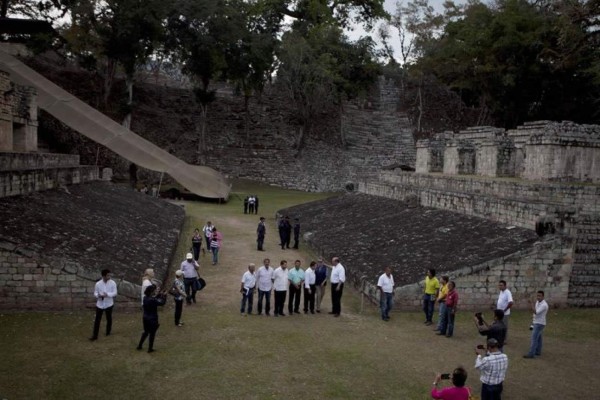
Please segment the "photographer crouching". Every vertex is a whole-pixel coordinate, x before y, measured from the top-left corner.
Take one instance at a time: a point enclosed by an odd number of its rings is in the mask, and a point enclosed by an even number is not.
[[[476,313],[474,317],[475,324],[480,334],[487,337],[487,339],[494,339],[497,341],[499,350],[503,353],[503,347],[506,334],[506,327],[503,322],[504,312],[497,308],[494,312],[494,320],[490,326],[486,321],[485,321],[481,312]]]
[[[468,400],[471,393],[469,388],[464,386],[467,378],[467,372],[463,367],[459,366],[454,370],[452,374],[437,374],[433,383],[433,387],[431,391],[431,395],[433,399],[444,400]],[[444,388],[439,391],[438,387],[440,380],[451,379],[453,386]]]

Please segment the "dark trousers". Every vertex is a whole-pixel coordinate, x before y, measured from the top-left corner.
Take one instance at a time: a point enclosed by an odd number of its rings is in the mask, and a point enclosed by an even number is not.
[[[311,313],[314,313],[315,299],[315,285],[310,285],[310,289],[308,289],[304,288],[304,310],[305,314],[310,308]]]
[[[283,310],[284,310],[284,306],[286,294],[286,291],[277,291],[277,289],[274,293],[275,301],[274,315],[284,315]]]
[[[154,341],[156,333],[160,325],[159,326],[158,320],[152,319],[143,319],[143,324],[144,332],[143,332],[138,345],[138,349],[141,349],[143,344],[148,336],[149,338],[149,343],[148,352],[153,350]]]
[[[503,389],[503,385],[502,383],[495,385],[490,385],[483,383],[482,384],[481,399],[484,400],[501,400],[501,394]]]
[[[434,311],[435,299],[435,295],[424,294],[423,299],[423,310],[425,314],[427,323],[428,322],[432,322],[433,313]]]
[[[259,235],[257,239],[257,250],[263,250],[264,240],[264,236]]]
[[[331,286],[332,308],[332,313],[337,315],[341,314],[341,299],[342,297],[344,284],[342,283],[338,283],[336,284],[332,283]],[[335,290],[338,288],[339,286],[339,290]]]
[[[187,304],[196,303],[196,291],[197,293],[196,284],[197,278],[184,278],[184,284],[186,296],[186,300]]]
[[[285,235],[285,245],[289,250],[290,246],[291,234],[290,232],[286,232]]]
[[[253,203],[249,203],[248,207],[248,211],[251,215],[252,214],[254,213],[254,205]]]
[[[382,292],[380,296],[380,302],[381,316],[383,320],[388,320],[389,318],[389,312],[391,311],[393,304],[393,293]]]
[[[301,291],[302,289],[297,287],[294,285],[290,284],[288,294],[288,311],[291,315],[294,312],[299,313],[299,309],[301,297]]]
[[[92,338],[97,339],[98,337],[100,325],[103,313],[106,312],[106,336],[110,335],[112,327],[112,316],[113,306],[103,309],[96,307],[96,314],[95,318]]]
[[[294,244],[293,248],[296,249],[300,248],[299,247],[299,235],[295,233],[294,234]]]
[[[200,253],[201,248],[201,244],[199,243],[194,243],[192,246],[193,255],[193,259],[196,261],[198,261]]]
[[[259,289],[258,292],[259,293],[258,298],[258,305],[257,303],[258,310],[258,314],[261,314],[263,309],[263,298],[265,301],[265,311],[266,315],[270,315],[270,303],[271,291],[263,291]]]
[[[242,295],[240,311],[242,313],[244,313],[246,309],[246,303],[247,305],[247,314],[251,314],[252,313],[253,305],[253,301],[254,289],[248,289],[244,288]]]
[[[183,298],[179,300],[175,299],[175,313],[174,317],[175,321],[175,325],[178,325],[180,322],[182,314],[183,304]]]

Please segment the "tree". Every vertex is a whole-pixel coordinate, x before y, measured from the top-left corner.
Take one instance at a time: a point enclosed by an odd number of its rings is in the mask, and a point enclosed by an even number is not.
[[[278,55],[280,65],[277,74],[277,83],[287,92],[290,99],[294,102],[297,112],[297,118],[300,123],[300,131],[295,145],[299,155],[303,147],[306,136],[311,135],[316,117],[331,105],[336,104],[341,108],[344,100],[358,96],[365,91],[368,86],[372,84],[379,72],[379,65],[374,61],[373,42],[366,39],[353,43],[346,38],[338,27],[329,25],[321,25],[310,30],[307,36],[294,30],[285,34]]]

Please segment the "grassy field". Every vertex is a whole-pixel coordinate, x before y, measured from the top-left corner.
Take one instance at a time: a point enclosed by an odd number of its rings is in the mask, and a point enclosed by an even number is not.
[[[184,307],[184,327],[176,328],[173,323],[173,306],[170,302],[161,313],[161,325],[153,354],[135,351],[141,330],[141,313],[125,313],[115,309],[113,335],[89,343],[93,319],[93,311],[66,313],[6,313],[0,316],[0,399],[318,399],[427,399],[435,372],[449,372],[460,363],[469,371],[468,385],[479,391],[478,375],[474,368],[473,346],[484,341],[476,332],[469,312],[459,313],[454,338],[436,337],[419,312],[395,312],[389,324],[381,321],[376,307],[366,304],[361,314],[361,297],[350,290],[344,292],[342,317],[337,319],[325,314],[277,318],[261,316],[241,317],[239,311],[239,281],[249,262],[259,264],[265,255],[276,265],[282,259],[301,259],[304,266],[316,256],[307,249],[282,251],[277,246],[274,216],[276,209],[328,196],[323,194],[309,194],[236,181],[230,202],[224,205],[184,202],[187,213],[184,238],[177,249],[176,265],[189,249],[189,238],[194,227],[201,228],[208,218],[224,233],[224,241],[219,266],[210,265],[208,256],[202,256],[201,273],[208,283],[195,306]],[[596,364],[600,342],[600,310],[551,310],[544,336],[544,356],[538,360],[522,359],[528,347],[530,314],[518,311],[512,316],[510,343],[506,348],[510,361],[503,399],[566,399],[595,398],[598,384]],[[255,232],[258,216],[243,215],[241,200],[248,192],[260,196],[260,214],[268,218],[266,252],[258,253],[255,247]],[[327,294],[323,304],[328,311],[331,299]]]

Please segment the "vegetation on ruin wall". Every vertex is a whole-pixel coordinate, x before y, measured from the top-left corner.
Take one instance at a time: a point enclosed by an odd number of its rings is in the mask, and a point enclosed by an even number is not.
[[[306,135],[313,134],[313,120],[323,109],[323,104],[342,106],[344,100],[364,95],[369,84],[385,65],[385,73],[396,78],[401,89],[402,108],[409,112],[419,134],[482,124],[511,127],[537,119],[570,120],[580,123],[599,123],[598,103],[600,92],[599,22],[600,7],[597,1],[500,0],[493,2],[470,1],[465,3],[445,2],[441,13],[434,9],[428,0],[402,1],[391,17],[383,10],[383,0],[304,0],[298,1],[272,0],[201,2],[186,0],[167,2],[147,1],[141,8],[136,0],[97,1],[93,0],[45,0],[33,1],[17,0],[10,3],[13,12],[51,20],[66,40],[65,55],[98,73],[104,81],[101,94],[105,106],[114,88],[115,73],[120,70],[126,78],[124,90],[119,90],[120,116],[124,123],[130,123],[132,109],[136,106],[133,90],[133,70],[149,69],[187,74],[201,118],[197,124],[198,158],[206,151],[208,112],[216,97],[214,82],[225,80],[235,85],[244,98],[246,133],[250,117],[248,103],[252,98],[259,99],[266,85],[274,80],[289,95],[299,129],[290,131],[301,150]],[[359,25],[368,30],[377,26],[379,30],[353,42],[343,33],[346,28]],[[378,36],[383,42],[383,50],[376,48],[371,38]],[[391,41],[400,42],[400,52],[392,52]],[[397,28],[389,31],[386,23]]]

